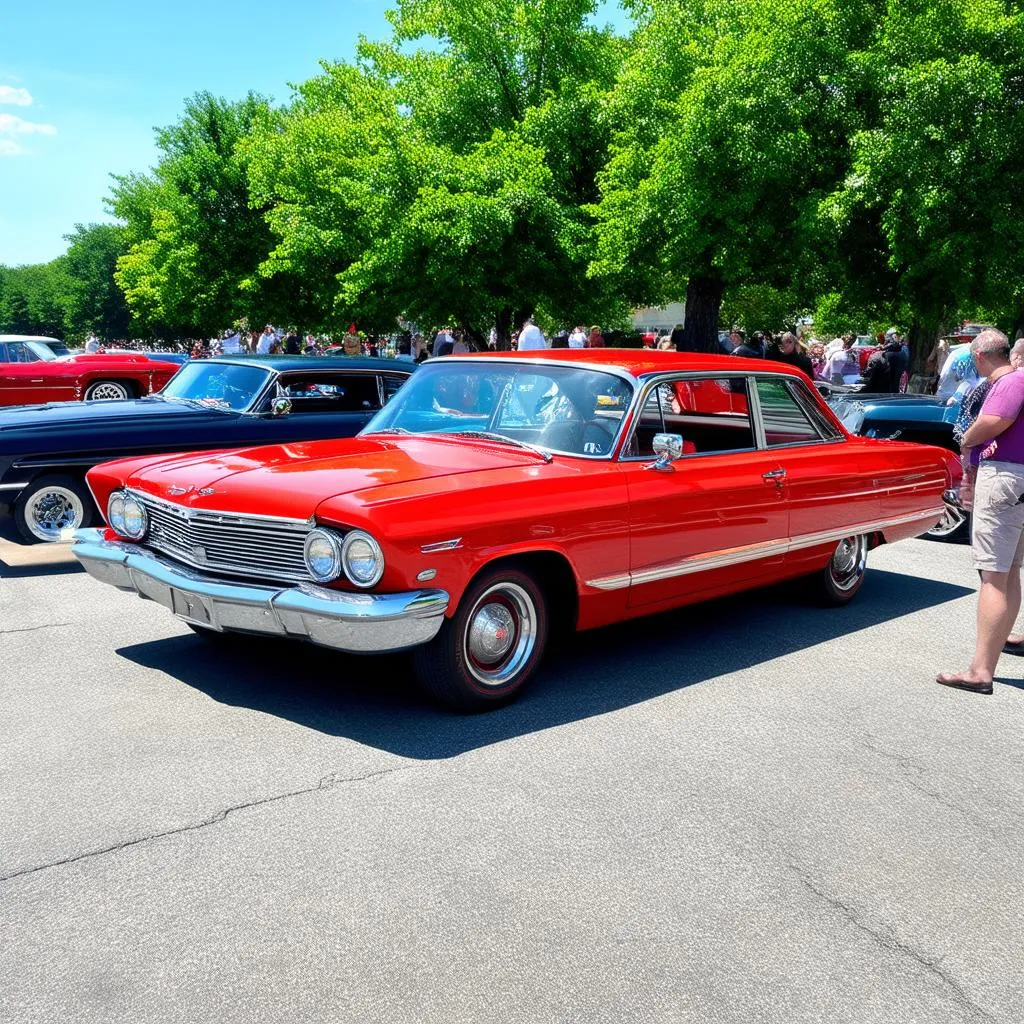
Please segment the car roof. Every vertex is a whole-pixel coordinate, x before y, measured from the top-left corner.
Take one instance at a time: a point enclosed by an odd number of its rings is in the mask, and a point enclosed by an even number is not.
[[[431,358],[425,365],[433,365],[441,360],[461,360],[475,358],[501,359],[508,358],[523,361],[541,361],[585,365],[595,368],[617,369],[637,377],[653,374],[676,372],[717,372],[726,371],[765,372],[766,363],[772,373],[783,373],[798,377],[800,372],[787,364],[758,358],[746,358],[737,356],[641,349],[598,348],[594,349],[566,349],[473,353]]]
[[[190,363],[232,363],[244,365],[255,365],[281,372],[301,370],[373,370],[383,372],[392,372],[411,373],[418,365],[410,361],[385,358],[361,357],[340,357],[301,355],[229,355],[190,360]]]
[[[0,334],[0,342],[29,341],[37,341],[47,343],[65,344],[61,340],[50,336],[31,335],[9,334]]]

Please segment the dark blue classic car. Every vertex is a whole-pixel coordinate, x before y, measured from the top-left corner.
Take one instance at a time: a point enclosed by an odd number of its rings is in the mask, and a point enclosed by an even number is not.
[[[353,436],[394,395],[417,366],[413,362],[388,359],[274,356],[266,357],[228,357],[188,361],[160,393],[136,400],[75,402],[16,407],[0,411],[0,506],[13,513],[16,529],[27,542],[59,540],[62,529],[92,525],[100,517],[84,480],[87,469],[101,462],[139,455],[208,450]]]
[[[868,394],[841,389],[828,389],[825,395],[830,406],[849,431],[862,436],[930,444],[960,454],[960,449],[952,434],[960,410],[959,403],[951,405],[933,395],[913,394]],[[926,535],[934,539],[959,542],[967,539],[969,532],[969,513],[960,507],[957,493],[949,492],[944,496],[946,511],[943,519]]]

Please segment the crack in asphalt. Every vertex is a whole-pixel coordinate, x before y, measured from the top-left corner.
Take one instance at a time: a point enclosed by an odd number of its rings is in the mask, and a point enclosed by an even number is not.
[[[926,766],[911,758],[894,751],[887,750],[868,741],[862,741],[861,747],[891,761],[907,773],[906,784],[916,791],[931,798],[937,803],[946,808],[957,812],[973,824],[982,828],[990,828],[990,823],[976,814],[972,810],[957,803],[946,799],[940,794],[924,786],[920,780],[926,771]]]
[[[938,979],[953,993],[957,1003],[977,1018],[988,1021],[995,1021],[993,1017],[972,1000],[960,984],[939,966],[945,956],[933,957],[900,940],[891,927],[875,928],[865,921],[855,908],[817,886],[811,879],[806,871],[790,859],[788,866],[796,875],[801,884],[831,908],[836,911],[849,923],[867,935],[878,945],[885,950],[908,957]]]
[[[111,854],[143,844],[164,838],[200,830],[222,822],[233,813],[251,808],[263,806],[296,797],[329,790],[339,785],[362,782],[413,769],[418,765],[403,765],[392,768],[379,770],[356,776],[345,776],[335,773],[322,777],[316,785],[255,799],[230,806],[201,821],[135,838],[103,848],[89,851],[51,862],[22,869],[0,877],[0,884],[44,871]]]
[[[36,626],[11,629],[0,629],[0,635],[5,635],[38,631],[47,629],[68,627],[76,624],[69,622],[61,622],[59,623],[50,623]]]

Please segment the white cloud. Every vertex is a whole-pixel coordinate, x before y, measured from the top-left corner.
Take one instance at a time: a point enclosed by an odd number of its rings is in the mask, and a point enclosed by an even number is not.
[[[20,106],[28,106],[32,105],[33,100],[27,89],[14,87],[9,85],[0,85],[0,104],[6,104]]]
[[[7,139],[0,139],[0,157],[13,156],[23,155],[26,151],[15,141]]]
[[[6,114],[0,114],[0,134],[11,135],[37,134],[44,135],[55,135],[58,131],[53,125],[27,121],[14,115]]]

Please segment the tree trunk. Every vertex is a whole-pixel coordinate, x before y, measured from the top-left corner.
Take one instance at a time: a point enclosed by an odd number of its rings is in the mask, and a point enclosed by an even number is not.
[[[925,364],[939,337],[939,325],[926,325],[916,319],[911,325],[907,336],[910,352],[909,376],[925,374]]]
[[[513,310],[509,307],[502,307],[497,314],[495,325],[496,331],[496,349],[499,351],[509,351],[511,347],[510,338],[513,319]]]
[[[681,345],[683,351],[716,353],[721,351],[718,342],[718,321],[725,283],[716,275],[694,274],[688,280],[685,310],[685,319]]]

